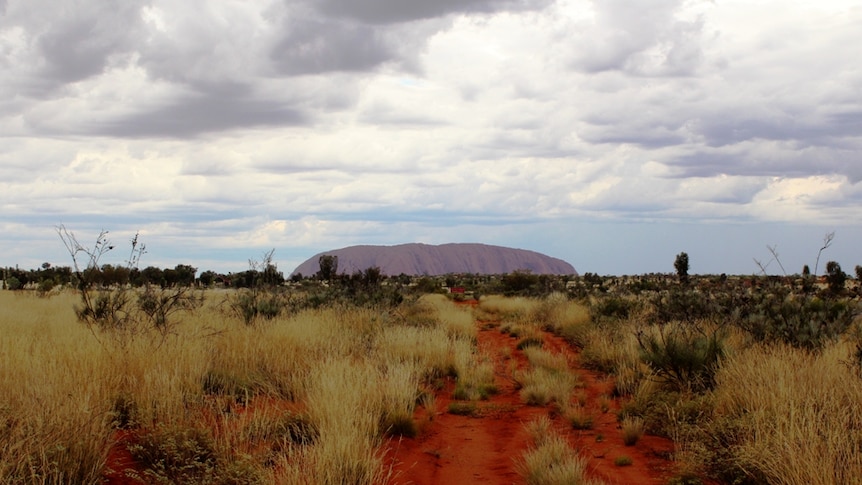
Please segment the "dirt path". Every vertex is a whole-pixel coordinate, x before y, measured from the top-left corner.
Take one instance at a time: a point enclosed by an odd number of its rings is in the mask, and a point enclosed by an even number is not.
[[[391,485],[451,485],[474,484],[507,485],[524,483],[516,470],[516,464],[530,444],[530,437],[523,424],[541,416],[550,416],[557,431],[568,438],[573,447],[589,460],[589,472],[592,477],[603,480],[607,485],[665,484],[672,474],[672,463],[668,460],[674,443],[658,437],[644,436],[635,447],[624,447],[616,416],[621,402],[615,399],[610,401],[608,412],[602,413],[599,406],[600,397],[610,395],[614,383],[597,373],[578,368],[578,354],[562,338],[543,332],[544,348],[566,355],[571,367],[586,385],[577,391],[583,393],[585,404],[595,417],[594,428],[583,431],[574,430],[549,406],[528,406],[522,403],[512,375],[514,369],[529,369],[529,364],[523,352],[517,349],[517,339],[500,332],[498,323],[479,322],[478,347],[494,361],[496,386],[499,392],[486,401],[478,401],[476,413],[471,416],[454,415],[447,412],[453,393],[455,382],[451,380],[436,394],[436,412],[430,416],[419,406],[415,418],[421,430],[417,438],[391,439],[387,446],[386,466],[391,470]],[[116,445],[112,450],[103,477],[105,483],[115,485],[135,485],[142,482],[127,477],[124,471],[128,468],[137,468],[126,446],[132,435],[126,432],[118,432]],[[622,454],[632,459],[632,466],[618,467],[613,461]]]
[[[543,335],[545,348],[566,355],[572,367],[586,385],[578,391],[584,393],[586,408],[593,410],[596,418],[593,429],[582,431],[574,430],[548,406],[528,406],[522,403],[512,377],[512,368],[525,369],[529,365],[523,353],[516,349],[517,340],[500,332],[497,325],[482,323],[478,336],[478,347],[494,357],[496,382],[499,393],[477,403],[478,412],[473,416],[458,416],[446,412],[451,399],[454,383],[450,384],[437,394],[437,412],[429,418],[421,409],[415,418],[423,425],[418,438],[391,440],[389,458],[394,476],[393,485],[519,484],[524,482],[516,471],[516,464],[531,442],[523,424],[542,415],[551,417],[558,432],[568,437],[573,446],[589,459],[590,475],[612,485],[647,484],[664,484],[671,477],[672,467],[669,457],[674,443],[663,438],[644,436],[635,447],[624,447],[616,416],[620,403],[614,398],[607,413],[602,413],[599,404],[599,396],[611,394],[612,382],[597,373],[577,368],[578,355],[563,339],[547,333]],[[622,454],[632,459],[632,466],[618,467],[613,461]]]

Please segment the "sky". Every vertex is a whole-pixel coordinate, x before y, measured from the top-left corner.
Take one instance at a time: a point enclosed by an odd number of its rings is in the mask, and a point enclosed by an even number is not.
[[[285,274],[318,252],[360,244],[475,242],[534,250],[568,261],[581,273],[615,274],[672,273],[676,253],[688,252],[692,274],[756,274],[758,259],[771,275],[783,273],[766,246],[772,247],[789,274],[813,265],[826,234],[836,234],[820,261],[836,260],[848,274],[862,261],[862,67],[862,2],[835,0],[594,0],[141,0],[0,0],[0,266],[68,265],[72,262],[55,229],[62,224],[89,247],[103,229],[117,248],[101,260],[123,265],[136,231],[147,248],[140,266],[172,267],[179,263],[221,272],[242,271],[269,251]]]

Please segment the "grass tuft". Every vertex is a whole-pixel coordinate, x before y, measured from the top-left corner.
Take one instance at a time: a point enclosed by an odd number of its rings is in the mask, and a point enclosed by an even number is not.
[[[622,425],[623,441],[626,446],[634,446],[644,434],[644,422],[642,418],[638,417],[626,417],[622,419],[621,427]]]

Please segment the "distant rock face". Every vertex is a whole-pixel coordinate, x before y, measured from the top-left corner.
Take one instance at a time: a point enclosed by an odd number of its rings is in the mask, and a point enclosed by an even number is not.
[[[297,267],[292,274],[311,276],[319,272],[319,258],[323,255],[338,256],[338,273],[351,273],[373,267],[378,267],[384,275],[425,275],[432,276],[453,273],[488,274],[502,274],[520,270],[528,270],[535,274],[549,274],[562,275],[577,274],[575,268],[565,261],[533,251],[481,244],[457,244],[429,245],[418,243],[390,246],[354,246],[323,252],[315,255]]]

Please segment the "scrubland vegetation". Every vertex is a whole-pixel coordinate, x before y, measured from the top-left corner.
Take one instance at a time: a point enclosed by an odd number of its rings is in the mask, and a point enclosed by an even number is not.
[[[662,277],[602,278],[590,276],[573,281],[568,294],[553,293],[543,298],[483,298],[480,309],[503,317],[502,330],[519,338],[532,368],[515,376],[522,386],[522,398],[529,404],[555,403],[576,429],[590,426],[589,415],[571,399],[577,381],[565,373],[566,366],[542,349],[537,329],[555,332],[580,350],[580,366],[613,375],[615,394],[624,400],[618,417],[626,445],[634,446],[644,433],[668,437],[675,441],[676,483],[699,483],[703,478],[733,484],[862,484],[862,422],[859,405],[862,391],[862,351],[859,284],[829,273],[820,283],[810,275],[790,277]],[[527,483],[557,483],[535,478],[534,466],[521,465]],[[527,462],[534,463],[542,446],[529,451]]]
[[[595,415],[609,410],[611,396],[601,396],[600,410],[581,403],[578,366],[606,373],[614,380],[614,398],[623,402],[617,416],[625,445],[637,446],[644,433],[674,439],[675,483],[697,483],[702,479],[735,484],[862,484],[862,329],[859,322],[859,281],[828,279],[821,283],[810,276],[779,278],[671,277],[600,278],[592,274],[562,282],[519,274],[509,280],[510,296],[483,295],[477,308],[457,307],[445,296],[385,287],[375,272],[365,272],[345,286],[320,282],[290,287],[265,281],[246,289],[209,291],[93,286],[51,293],[0,291],[0,483],[99,483],[107,473],[136,477],[144,483],[386,484],[392,473],[384,459],[387,437],[419,435],[424,424],[416,419],[417,406],[427,407],[429,419],[437,412],[435,398],[446,378],[454,381],[452,413],[472,414],[477,403],[496,392],[492,358],[477,346],[477,321],[499,321],[499,330],[514,337],[529,366],[510,370],[526,406],[548,406],[575,429],[590,429]],[[585,457],[546,421],[529,423],[534,442],[515,463],[527,483],[588,483]],[[543,346],[543,332],[559,334],[578,352],[576,360]],[[109,458],[119,447],[130,451],[132,464]]]
[[[201,308],[184,315],[168,337],[154,331],[130,335],[101,332],[97,340],[72,312],[76,295],[67,292],[49,299],[13,292],[0,292],[0,391],[6,396],[0,409],[0,483],[98,483],[116,440],[127,439],[129,450],[141,466],[127,472],[147,483],[386,483],[387,471],[381,459],[383,438],[392,434],[415,435],[418,425],[412,416],[421,396],[442,376],[463,376],[468,383],[481,367],[469,311],[455,308],[441,296],[428,296],[395,310],[335,307],[305,310],[251,326],[223,311],[221,295],[209,294]]]

